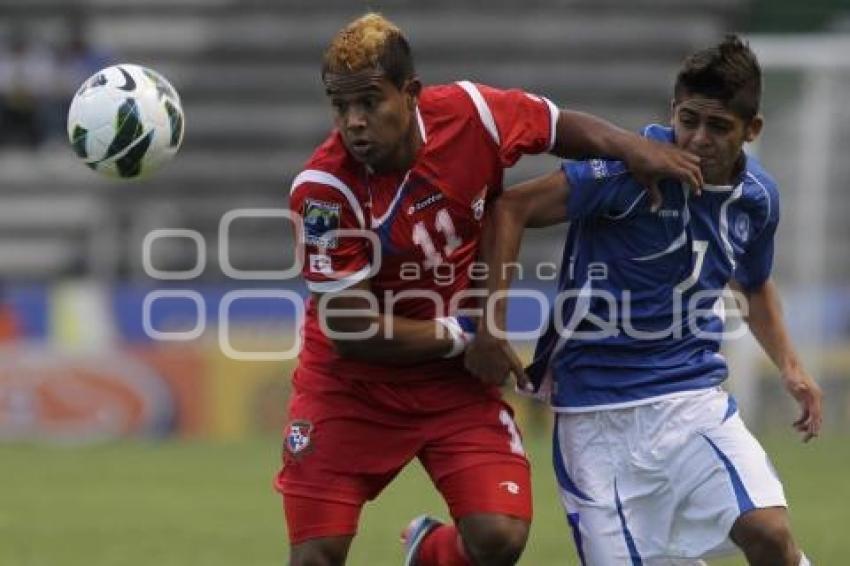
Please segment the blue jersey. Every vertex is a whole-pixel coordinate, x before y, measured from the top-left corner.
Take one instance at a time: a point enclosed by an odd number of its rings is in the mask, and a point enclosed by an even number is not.
[[[749,290],[767,281],[772,265],[774,235],[780,214],[777,187],[753,157],[747,156],[743,174],[730,186],[707,186],[701,196],[695,197],[677,181],[662,182],[663,206],[652,212],[647,192],[631,177],[621,162],[600,160],[563,163],[571,187],[568,206],[570,224],[561,269],[558,296],[546,331],[538,343],[529,373],[538,388],[544,383],[556,410],[577,411],[635,405],[662,396],[717,386],[728,376],[727,364],[719,352],[724,324],[722,291],[732,278]],[[672,143],[673,130],[653,124],[644,130],[645,137]]]

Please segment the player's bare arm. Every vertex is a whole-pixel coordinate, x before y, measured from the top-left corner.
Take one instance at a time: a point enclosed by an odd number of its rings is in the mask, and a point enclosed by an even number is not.
[[[768,279],[761,286],[746,291],[738,284],[731,285],[734,289],[744,294],[748,301],[747,324],[766,353],[779,370],[786,390],[794,397],[801,409],[800,417],[794,422],[794,426],[803,436],[803,440],[807,442],[818,435],[822,424],[822,390],[804,368],[792,343],[783,318],[780,299],[777,289],[772,280]]]
[[[552,153],[564,158],[581,159],[592,157],[606,157],[624,161],[637,181],[648,188],[653,203],[659,206],[661,199],[658,183],[663,178],[672,178],[689,185],[698,195],[703,184],[703,178],[700,166],[700,158],[692,153],[672,145],[659,143],[615,126],[600,118],[580,112],[561,109],[557,123],[555,144]]]
[[[488,267],[487,294],[495,300],[492,308],[493,318],[484,317],[480,321],[476,337],[467,349],[465,363],[468,370],[487,383],[503,384],[512,373],[519,387],[526,387],[527,381],[521,361],[500,332],[505,330],[507,303],[507,292],[513,275],[501,266],[515,265],[525,227],[543,227],[567,221],[569,182],[561,169],[552,173],[520,184],[508,190],[499,197],[489,209],[485,219],[480,252],[481,259]]]
[[[379,311],[370,289],[369,280],[365,280],[341,292],[326,294],[313,293],[313,299],[319,307],[322,329],[331,341],[338,354],[346,358],[396,365],[411,365],[419,362],[449,357],[458,346],[457,339],[447,325],[439,320],[417,320],[400,316],[389,315]],[[400,380],[404,380],[404,372],[397,374]]]

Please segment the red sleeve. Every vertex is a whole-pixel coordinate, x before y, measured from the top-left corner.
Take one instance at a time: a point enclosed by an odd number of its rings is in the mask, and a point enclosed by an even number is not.
[[[501,90],[483,85],[475,85],[483,98],[495,124],[498,136],[500,158],[504,167],[512,167],[522,155],[543,153],[552,149],[555,138],[555,127],[558,117],[558,108],[547,99],[518,90]]]
[[[302,273],[309,290],[320,293],[341,291],[365,279],[370,275],[371,263],[371,248],[367,233],[362,208],[349,189],[337,179],[325,173],[307,171],[295,179],[290,198],[290,210],[297,214],[300,225],[298,233],[302,241],[296,244],[304,246]],[[309,174],[315,177],[330,179],[337,186],[314,181]],[[339,234],[337,230],[353,230],[356,234]]]

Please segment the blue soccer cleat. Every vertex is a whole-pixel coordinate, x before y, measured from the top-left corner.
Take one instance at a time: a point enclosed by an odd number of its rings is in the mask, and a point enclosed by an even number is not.
[[[422,542],[427,535],[443,524],[442,522],[432,517],[425,515],[420,515],[412,520],[404,530],[401,535],[401,541],[405,548],[406,552],[403,566],[417,566],[417,554]]]

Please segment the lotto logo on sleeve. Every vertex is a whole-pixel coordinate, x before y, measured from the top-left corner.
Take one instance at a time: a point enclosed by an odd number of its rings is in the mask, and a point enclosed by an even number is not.
[[[339,229],[340,221],[340,204],[309,199],[306,199],[304,204],[303,215],[304,232],[306,244],[326,249],[331,249],[337,247],[337,237],[329,236],[328,233]]]
[[[309,421],[292,421],[287,428],[287,432],[285,436],[285,447],[291,454],[296,455],[304,453],[311,445],[311,439],[310,435],[313,427]]]

